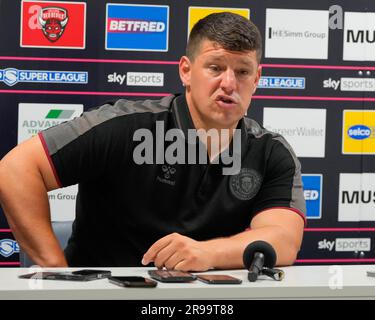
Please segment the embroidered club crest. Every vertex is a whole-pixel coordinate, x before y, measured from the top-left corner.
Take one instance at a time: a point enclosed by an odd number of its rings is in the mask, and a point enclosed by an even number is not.
[[[234,196],[240,200],[250,200],[256,195],[259,190],[262,183],[262,177],[256,170],[247,168],[242,168],[239,174],[231,176],[229,180],[229,186],[231,191]]]

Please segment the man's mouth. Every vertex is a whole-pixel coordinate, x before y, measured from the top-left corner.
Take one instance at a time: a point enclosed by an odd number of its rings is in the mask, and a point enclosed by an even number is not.
[[[236,100],[229,96],[223,95],[218,95],[215,100],[217,104],[221,107],[226,108],[230,108],[234,107],[237,103]]]

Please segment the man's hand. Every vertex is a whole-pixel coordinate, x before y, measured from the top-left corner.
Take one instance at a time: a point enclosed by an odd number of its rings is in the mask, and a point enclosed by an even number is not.
[[[160,239],[153,244],[144,255],[141,264],[146,265],[151,262],[153,262],[157,268],[165,268],[170,270],[191,271],[206,271],[212,267],[212,260],[213,250],[208,242],[200,241],[196,241],[188,237],[176,233],[172,233]]]

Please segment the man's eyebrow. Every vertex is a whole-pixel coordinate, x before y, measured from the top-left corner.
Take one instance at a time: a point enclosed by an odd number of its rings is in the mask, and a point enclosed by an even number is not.
[[[245,58],[241,58],[239,61],[240,63],[246,65],[250,67],[253,67],[253,65],[252,61],[249,60]]]
[[[225,58],[221,56],[217,56],[213,55],[209,57],[208,58],[207,60],[209,63],[218,61],[219,62],[225,60]],[[254,67],[252,61],[249,61],[249,59],[243,58],[239,58],[239,63],[247,66],[252,68]]]

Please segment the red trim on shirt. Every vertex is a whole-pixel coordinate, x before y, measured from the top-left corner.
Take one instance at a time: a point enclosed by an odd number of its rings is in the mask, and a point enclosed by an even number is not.
[[[283,207],[279,206],[281,207],[274,207],[268,208],[256,213],[254,216],[254,217],[260,213],[264,212],[268,210],[277,209],[286,209],[294,212],[298,214],[304,221],[304,227],[308,226],[307,225],[307,220],[305,216],[302,212],[297,209],[289,207]]]
[[[42,134],[42,132],[39,132],[38,135],[42,144],[44,150],[49,162],[56,180],[57,183],[60,188],[62,187],[62,184],[59,178],[55,167],[49,153],[48,147]]]

